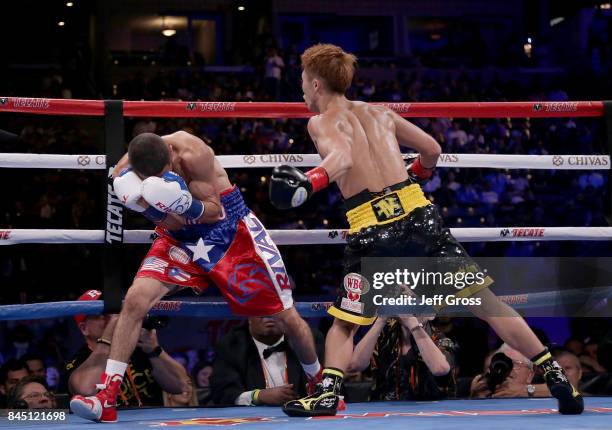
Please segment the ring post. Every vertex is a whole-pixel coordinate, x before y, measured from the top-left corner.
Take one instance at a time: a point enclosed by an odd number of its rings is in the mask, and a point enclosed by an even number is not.
[[[104,313],[117,313],[121,310],[122,297],[123,255],[124,229],[123,214],[124,208],[114,191],[112,177],[112,169],[123,155],[124,139],[123,101],[108,100],[104,102],[105,110],[104,120],[105,124],[105,143],[107,178],[104,188],[106,207],[104,222],[105,226],[105,235],[103,255],[103,287]]]

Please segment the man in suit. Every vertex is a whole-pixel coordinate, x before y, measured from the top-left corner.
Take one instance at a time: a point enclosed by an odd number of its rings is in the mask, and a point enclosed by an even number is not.
[[[286,341],[280,325],[272,317],[250,317],[248,323],[232,329],[217,345],[211,380],[212,399],[215,404],[224,405],[281,405],[287,401],[295,399],[305,393],[308,380],[301,367],[299,360]],[[319,356],[323,356],[323,339],[319,332],[313,334]]]

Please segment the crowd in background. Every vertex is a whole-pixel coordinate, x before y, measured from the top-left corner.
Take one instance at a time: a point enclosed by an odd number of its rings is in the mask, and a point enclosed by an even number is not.
[[[607,226],[608,176],[604,171],[505,170],[439,168],[423,190],[438,205],[448,227],[565,226]],[[465,70],[431,73],[426,69],[398,70],[393,79],[377,80],[374,75],[359,72],[347,96],[352,99],[374,102],[549,100],[558,101],[611,98],[610,81],[595,78],[578,83],[574,75],[556,75],[547,80],[530,76],[506,79],[490,71],[485,79],[477,72]],[[218,74],[204,73],[195,69],[143,70],[117,82],[112,96],[121,99],[237,101],[301,100],[299,56],[294,48],[282,53],[271,47],[253,72]],[[509,154],[605,154],[603,128],[599,119],[466,119],[438,118],[413,120],[440,143],[444,153]],[[103,171],[1,170],[0,174],[6,184],[0,206],[0,229],[27,228],[100,229],[103,221]],[[20,245],[0,248],[0,304],[75,299],[87,288],[101,287],[100,249],[93,245]],[[146,131],[162,135],[183,129],[205,139],[218,154],[315,153],[302,120],[184,119],[128,119],[125,131],[126,139]],[[0,128],[19,134],[19,141],[0,146],[0,152],[79,154],[101,154],[101,123],[94,120],[5,115]],[[269,229],[345,228],[340,195],[335,185],[298,210],[280,213],[272,208],[267,197],[267,170],[234,169],[229,178],[240,187],[248,204]],[[36,333],[21,324],[10,330],[4,322],[0,332],[4,332],[0,363],[5,363],[0,384],[6,384],[8,371],[23,364],[11,360],[32,357],[43,362],[48,390],[62,392],[62,366],[70,356],[60,338],[70,332],[67,321],[58,324],[38,325]],[[341,247],[282,247],[281,251],[296,288],[295,297],[331,298],[340,282]],[[606,242],[486,242],[465,244],[474,256],[548,256],[609,255],[610,249]],[[436,323],[458,346],[456,375],[470,377],[480,372],[487,352],[497,346],[482,323],[471,320],[445,320]],[[571,325],[571,336],[563,347],[577,356],[585,375],[612,371],[597,353],[598,346],[607,341],[605,326],[594,321]],[[228,324],[211,321],[206,323],[212,332],[195,347],[178,349],[171,354],[187,368],[200,390],[207,390],[215,341],[228,330]],[[40,97],[71,97],[71,87],[55,70],[40,80]],[[129,273],[134,273],[147,247],[135,245],[126,258]],[[128,228],[151,228],[146,220],[129,215]],[[29,363],[24,375],[34,373]]]

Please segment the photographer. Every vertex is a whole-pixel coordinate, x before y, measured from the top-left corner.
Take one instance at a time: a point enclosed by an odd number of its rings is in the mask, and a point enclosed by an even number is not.
[[[499,349],[491,352],[485,359],[484,372],[473,379],[471,384],[470,393],[470,398],[503,397],[550,397],[550,392],[545,384],[532,384],[532,380],[534,376],[534,368],[532,362],[517,351],[504,343]]]
[[[123,381],[117,404],[123,406],[163,406],[162,390],[175,395],[186,391],[189,378],[184,368],[174,360],[159,346],[154,326],[160,327],[158,320],[146,319],[136,348],[130,359],[126,373],[127,377]],[[117,315],[98,315],[92,316],[76,315],[75,320],[85,339],[86,343],[66,365],[69,391],[73,394],[90,395],[95,394],[100,373],[104,370],[110,349],[110,341],[117,322]],[[98,300],[102,293],[96,290],[90,290],[81,296],[78,300]]]
[[[418,318],[409,314],[396,318],[379,317],[355,348],[347,372],[361,371],[371,366],[373,379],[369,400],[435,400],[447,397],[454,389],[454,343],[431,325],[430,321],[433,317],[423,316]]]

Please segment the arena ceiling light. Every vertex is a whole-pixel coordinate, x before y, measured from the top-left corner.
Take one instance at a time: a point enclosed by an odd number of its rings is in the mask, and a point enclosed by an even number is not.
[[[556,25],[564,21],[565,19],[565,17],[557,17],[550,20],[550,25],[551,27]]]
[[[165,20],[165,16],[162,16],[162,35],[164,35],[166,37],[171,37],[175,35],[176,34],[176,30],[172,28],[166,26]]]

